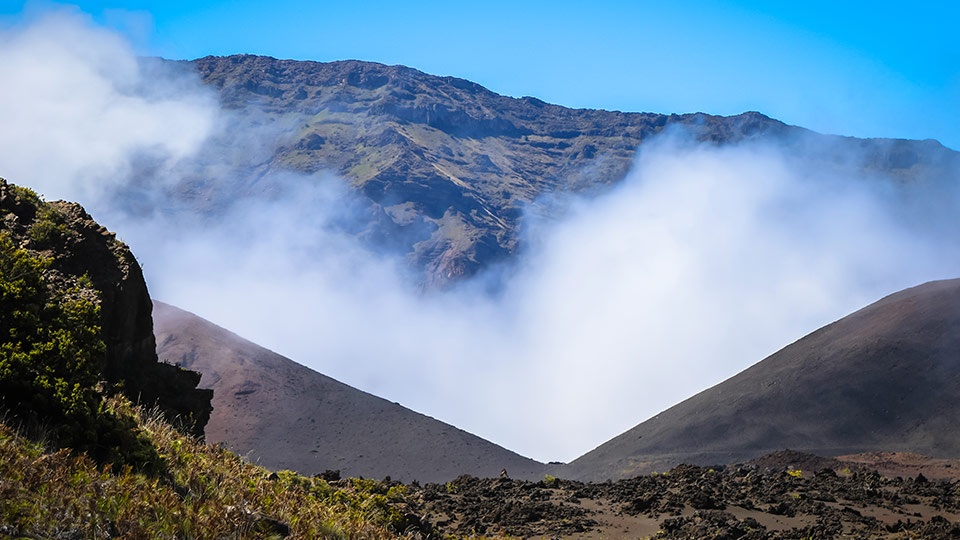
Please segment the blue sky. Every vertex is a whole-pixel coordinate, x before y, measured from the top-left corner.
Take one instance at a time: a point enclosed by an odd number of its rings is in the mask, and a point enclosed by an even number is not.
[[[658,2],[602,0],[582,1],[389,2],[377,1],[328,2],[300,0],[127,1],[83,0],[71,3],[98,23],[124,33],[139,53],[181,59],[241,53],[323,61],[357,59],[407,65],[430,73],[463,77],[510,96],[532,95],[565,106],[639,111],[731,114],[755,109],[786,122],[829,133],[870,137],[933,138],[960,150],[960,33],[955,30],[960,8],[952,2],[922,0],[908,3],[807,1],[802,3],[705,0]],[[57,4],[6,0],[0,3],[0,25],[16,24]]]

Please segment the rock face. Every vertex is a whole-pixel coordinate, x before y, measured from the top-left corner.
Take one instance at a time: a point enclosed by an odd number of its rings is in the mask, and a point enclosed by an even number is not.
[[[200,437],[211,410],[211,391],[196,389],[200,374],[158,362],[152,320],[152,305],[140,267],[130,250],[109,231],[95,222],[80,205],[62,201],[43,203],[29,193],[0,179],[0,213],[3,217],[2,229],[10,232],[16,242],[51,259],[50,271],[54,280],[75,280],[81,276],[88,276],[100,297],[101,331],[106,348],[101,369],[105,382],[119,385],[131,400],[151,406],[158,405],[172,421]],[[36,225],[43,221],[47,232],[38,236]]]
[[[356,61],[318,63],[244,55],[202,58],[188,63],[240,119],[235,133],[272,125],[270,146],[253,148],[242,178],[234,176],[226,185],[216,185],[200,175],[181,189],[181,196],[203,206],[268,187],[258,185],[267,172],[290,169],[303,172],[331,171],[345,178],[370,201],[370,226],[359,233],[370,241],[404,252],[428,285],[439,286],[473,274],[516,252],[524,213],[536,209],[543,194],[602,189],[623,179],[644,141],[670,130],[684,131],[688,138],[710,144],[729,144],[757,140],[783,145],[794,159],[825,169],[852,172],[868,171],[900,181],[929,181],[960,165],[958,154],[932,141],[867,140],[821,135],[752,112],[730,117],[695,114],[672,115],[563,108],[529,97],[518,99],[499,95],[469,80],[429,75],[411,68]],[[224,141],[225,155],[237,140]]]
[[[203,373],[201,386],[214,390],[214,411],[206,430],[208,442],[221,443],[254,462],[272,469],[290,469],[309,475],[338,470],[344,476],[389,477],[407,481],[444,482],[465,474],[495,478],[505,467],[514,478],[542,479],[547,466],[514,453],[457,428],[346,385],[245,340],[194,315],[157,301],[153,304],[160,359]]]
[[[881,450],[911,452],[940,457],[954,457],[960,454],[960,279],[929,283],[896,293],[803,338],[739,374],[655,416],[572,462],[562,473],[566,476],[591,479],[619,478],[653,470],[664,470],[674,463],[721,464],[750,459],[768,452],[785,448],[830,456]]]

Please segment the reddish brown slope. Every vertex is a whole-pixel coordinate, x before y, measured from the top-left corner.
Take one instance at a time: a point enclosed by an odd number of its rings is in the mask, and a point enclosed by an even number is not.
[[[197,316],[156,301],[153,313],[159,358],[202,373],[201,387],[214,389],[213,413],[205,431],[208,442],[220,443],[272,469],[292,469],[308,475],[329,469],[340,470],[344,475],[440,482],[450,480],[461,474],[494,477],[505,467],[516,478],[543,478],[546,466],[444,423],[336,381],[248,341]]]
[[[906,451],[941,457],[960,457],[960,279],[927,283],[892,295],[807,336],[739,374],[657,415],[572,462],[562,474],[574,478],[615,478],[652,470],[663,470],[675,463],[715,464],[746,460],[774,450],[787,448],[829,455],[876,451]]]

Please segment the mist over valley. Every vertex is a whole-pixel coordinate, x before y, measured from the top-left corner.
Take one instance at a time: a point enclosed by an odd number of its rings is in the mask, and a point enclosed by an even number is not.
[[[245,55],[177,61],[138,57],[122,38],[64,11],[3,33],[0,73],[12,83],[0,89],[4,130],[0,137],[0,175],[53,199],[76,200],[130,245],[141,264],[153,297],[188,310],[329,377],[455,426],[537,461],[570,461],[684,399],[730,377],[782,347],[886,295],[924,282],[955,277],[960,257],[958,153],[933,140],[863,139],[815,133],[754,112],[725,116],[568,109],[531,97],[509,98],[462,79],[429,75],[412,68],[356,61],[321,63]]]

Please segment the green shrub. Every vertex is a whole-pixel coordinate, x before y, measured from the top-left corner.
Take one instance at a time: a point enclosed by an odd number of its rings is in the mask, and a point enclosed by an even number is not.
[[[35,220],[29,230],[29,235],[31,240],[37,249],[47,249],[55,247],[62,244],[65,238],[69,236],[70,232],[69,228],[62,214],[53,206],[41,203],[37,210]]]
[[[98,369],[105,347],[100,335],[99,305],[82,296],[78,287],[62,292],[46,286],[44,273],[49,264],[47,260],[15,246],[6,232],[0,234],[0,358],[0,391],[6,407],[16,412],[19,417],[31,421],[46,420],[56,425],[57,437],[67,443],[91,437],[93,418],[98,409],[99,401],[94,388],[99,380]]]
[[[156,453],[132,428],[135,423],[104,410],[102,393],[99,386],[105,345],[101,337],[99,299],[96,291],[82,278],[66,289],[48,286],[46,275],[50,260],[15,245],[8,231],[0,231],[0,404],[20,421],[26,430],[43,435],[52,445],[85,451],[102,463],[129,464],[149,470],[162,470],[162,461]]]

